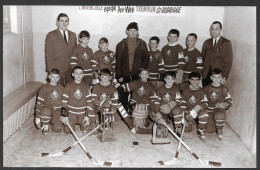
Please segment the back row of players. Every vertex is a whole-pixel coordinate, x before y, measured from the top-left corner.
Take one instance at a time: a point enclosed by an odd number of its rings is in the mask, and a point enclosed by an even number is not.
[[[168,38],[169,44],[163,47],[161,52],[157,49],[159,44],[159,38],[155,36],[150,38],[149,43],[150,51],[147,67],[139,68],[139,79],[125,83],[119,80],[122,84],[118,88],[117,78],[117,62],[122,62],[117,60],[112,51],[108,50],[108,40],[102,37],[99,42],[99,50],[93,54],[93,50],[87,46],[91,35],[86,31],[81,31],[79,35],[79,44],[74,47],[70,61],[70,69],[73,80],[67,83],[64,90],[63,83],[58,83],[60,77],[59,70],[54,68],[50,69],[48,77],[51,81],[40,89],[37,100],[35,124],[42,129],[44,136],[48,132],[50,123],[54,132],[61,132],[65,123],[69,123],[75,131],[75,124],[79,124],[83,132],[87,127],[98,123],[97,115],[104,100],[109,99],[113,111],[118,107],[118,100],[124,105],[126,109],[132,112],[132,116],[136,119],[125,119],[132,132],[141,133],[149,127],[149,118],[148,114],[141,115],[143,110],[139,107],[142,103],[148,106],[146,111],[161,113],[164,119],[168,120],[168,117],[173,120],[176,132],[180,135],[183,118],[183,113],[186,112],[185,117],[188,123],[198,117],[198,133],[202,141],[206,139],[204,132],[208,118],[208,113],[211,112],[214,116],[216,131],[219,138],[223,138],[223,129],[225,118],[225,110],[229,108],[232,102],[230,94],[225,86],[221,84],[224,80],[220,69],[216,68],[213,69],[210,77],[212,83],[202,89],[201,76],[203,70],[203,60],[199,51],[195,47],[195,43],[198,37],[193,33],[189,34],[186,39],[188,48],[183,50],[182,46],[177,43],[179,35],[179,30],[173,29],[168,32]],[[118,95],[117,91],[130,92],[132,93],[129,106],[121,99],[125,96]],[[61,117],[61,107],[66,109],[68,117]],[[131,23],[129,29],[138,29],[136,23]],[[63,132],[67,133],[71,133],[66,125]],[[147,48],[145,43],[141,48]],[[142,122],[137,120],[141,117]],[[164,80],[164,85],[161,84]]]

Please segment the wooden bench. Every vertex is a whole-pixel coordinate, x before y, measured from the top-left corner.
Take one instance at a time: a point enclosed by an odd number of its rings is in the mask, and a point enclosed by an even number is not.
[[[40,82],[34,82],[32,81],[27,83],[23,86],[19,88],[5,97],[3,99],[3,142],[4,142],[14,134],[16,130],[20,128],[22,124],[32,116],[34,112],[34,109],[36,100],[36,96],[39,90],[39,88],[44,84]]]

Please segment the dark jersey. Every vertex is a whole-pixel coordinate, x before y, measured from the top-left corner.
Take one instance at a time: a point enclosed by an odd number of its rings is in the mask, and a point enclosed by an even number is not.
[[[92,64],[93,56],[93,52],[91,48],[88,47],[84,48],[79,44],[73,48],[72,55],[70,60],[70,64],[71,70],[77,65],[81,66],[83,69],[83,71],[84,75],[91,76],[93,75],[93,67],[92,69],[93,62]]]
[[[207,108],[208,104],[208,101],[206,93],[203,89],[199,87],[197,88],[192,88],[191,86],[188,88],[184,89],[183,93],[182,94],[182,104],[181,108],[185,109],[184,110],[184,111],[188,111],[192,110],[196,105],[202,106],[201,107],[203,110]]]
[[[148,66],[149,72],[149,76],[150,80],[158,80],[158,75],[163,73],[164,69],[164,64],[162,60],[161,54],[162,53],[158,50],[154,51],[149,51],[149,62]]]
[[[109,50],[106,52],[101,51],[103,50],[99,50],[94,53],[93,62],[92,60],[93,64],[93,68],[95,72],[97,70],[99,71],[104,68],[110,69],[109,70],[113,73],[115,73],[115,67],[116,61],[114,56],[114,52],[113,52]]]
[[[201,73],[201,72],[203,68],[203,63],[201,54],[196,48],[191,51],[188,51],[187,47],[186,49],[184,49],[185,65],[184,65],[182,70],[184,70],[184,73],[189,74],[192,72],[197,72]]]
[[[165,71],[174,71],[176,72],[178,68],[184,67],[182,66],[186,63],[184,63],[184,56],[182,55],[183,51],[183,47],[181,45],[177,44],[178,45],[172,46],[167,45],[163,47],[161,52],[162,56],[162,58],[164,61],[164,67]]]

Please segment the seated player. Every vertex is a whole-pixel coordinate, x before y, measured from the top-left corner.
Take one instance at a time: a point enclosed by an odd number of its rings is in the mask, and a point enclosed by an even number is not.
[[[220,140],[223,138],[223,131],[222,131],[226,117],[226,110],[232,106],[232,99],[228,88],[225,86],[221,84],[222,75],[222,71],[221,70],[216,68],[217,69],[213,69],[212,74],[210,78],[212,81],[212,83],[204,88],[208,98],[208,105],[207,112],[211,113],[213,114],[216,130],[217,135]]]
[[[67,83],[65,87],[63,95],[62,104],[63,108],[67,114],[66,115],[61,117],[62,122],[66,125],[64,129],[65,134],[70,134],[70,130],[66,124],[69,123],[73,130],[75,131],[75,125],[79,124],[80,126],[81,131],[84,131],[90,123],[90,121],[87,113],[88,113],[87,106],[89,107],[88,108],[92,108],[90,100],[91,100],[90,86],[86,84],[82,81],[83,76],[84,78],[83,68],[80,66],[75,66],[72,71],[72,75],[74,79],[74,81]]]
[[[207,96],[205,91],[199,86],[201,75],[199,72],[191,72],[189,75],[189,79],[190,85],[189,87],[184,89],[182,95],[182,106],[181,106],[187,114],[186,113],[185,118],[189,124],[189,122],[191,122],[196,118],[198,118],[198,134],[199,136],[202,141],[206,141],[206,137],[204,134],[205,126],[207,122],[208,118],[208,114],[205,109],[207,108],[208,102]],[[192,124],[190,123],[191,128],[190,128],[192,131]],[[184,132],[188,132],[190,131],[186,131]]]
[[[57,69],[51,69],[48,76],[50,82],[45,84],[39,91],[37,99],[35,117],[35,121],[36,127],[42,130],[43,135],[47,135],[49,128],[50,124],[52,130],[57,133],[61,132],[63,128],[63,126],[60,120],[62,103],[62,96],[64,88],[62,84],[58,84],[59,78],[60,80],[59,70]]]
[[[110,70],[113,77],[113,83],[117,84],[116,83],[115,74],[115,68],[116,60],[114,56],[114,52],[108,49],[109,43],[108,44],[108,39],[104,37],[102,37],[99,41],[99,46],[98,44],[99,50],[94,53],[92,62],[93,64],[93,70],[95,75],[95,79],[93,79],[94,83],[94,84],[99,82],[98,77],[96,74],[97,74],[104,68],[106,68]]]
[[[158,97],[153,97],[158,99],[150,106],[152,111],[156,113],[157,112],[161,112],[162,118],[167,122],[169,117],[174,119],[174,125],[176,133],[180,136],[181,135],[182,119],[183,117],[182,110],[180,107],[182,98],[179,90],[178,86],[174,83],[176,75],[174,71],[169,71],[165,73],[164,81],[165,79],[165,84],[163,85],[157,90],[156,95]]]
[[[93,123],[97,120],[97,113],[101,112],[105,110],[113,112],[117,112],[116,111],[118,107],[118,94],[117,90],[114,85],[111,84],[111,81],[112,75],[109,69],[105,68],[104,68],[100,70],[100,74],[99,76],[100,82],[94,85],[92,92],[92,100],[91,102],[95,104],[95,106],[92,111],[92,109],[91,108],[89,114],[90,122]]]
[[[132,115],[131,115],[134,119],[134,124],[136,133],[143,133],[141,129],[146,128],[150,128],[150,126],[149,119],[148,115],[149,109],[149,102],[151,94],[153,95],[155,91],[154,87],[150,81],[148,81],[149,72],[150,71],[142,68],[140,69],[139,70],[139,75],[140,79],[132,81],[132,82],[124,84],[122,86],[125,92],[131,92],[131,98],[129,102],[130,108]]]

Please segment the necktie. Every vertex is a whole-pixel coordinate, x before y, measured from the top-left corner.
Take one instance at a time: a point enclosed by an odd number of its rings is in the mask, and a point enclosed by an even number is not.
[[[216,40],[215,38],[214,46],[215,48],[216,44],[217,38]]]
[[[67,40],[66,35],[64,30],[63,33],[63,34],[65,42],[67,43]]]

